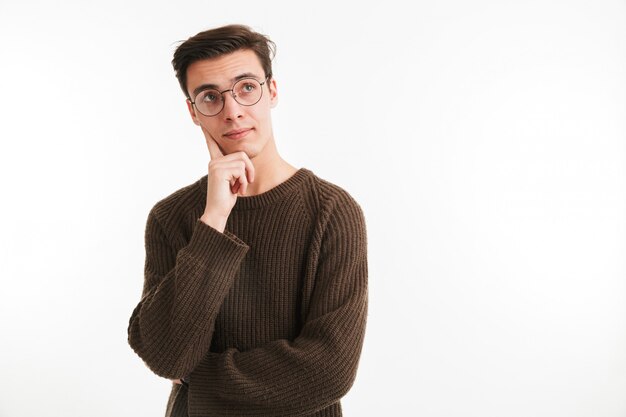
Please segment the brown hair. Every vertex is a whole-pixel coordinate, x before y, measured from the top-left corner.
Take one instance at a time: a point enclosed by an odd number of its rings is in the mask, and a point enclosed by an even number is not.
[[[242,49],[248,49],[254,51],[260,61],[266,77],[272,77],[271,61],[275,54],[276,46],[267,36],[253,31],[248,26],[233,24],[204,31],[191,37],[178,46],[174,53],[172,64],[181,88],[188,99],[189,97],[187,89],[187,69],[194,61],[213,58]]]

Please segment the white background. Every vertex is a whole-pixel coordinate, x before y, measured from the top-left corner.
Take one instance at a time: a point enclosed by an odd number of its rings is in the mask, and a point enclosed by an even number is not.
[[[270,36],[278,45],[274,68],[280,101],[273,113],[277,147],[285,159],[347,189],[366,213],[369,245],[370,307],[367,336],[356,383],[343,401],[345,416],[626,416],[626,1],[452,1],[359,3],[351,2],[194,1],[22,2],[1,0],[0,7],[0,172],[1,176],[0,416],[163,416],[171,382],[153,375],[126,343],[128,319],[140,297],[143,275],[145,220],[153,203],[204,175],[210,158],[201,132],[190,120],[169,60],[178,42],[204,29],[228,23],[244,23]]]

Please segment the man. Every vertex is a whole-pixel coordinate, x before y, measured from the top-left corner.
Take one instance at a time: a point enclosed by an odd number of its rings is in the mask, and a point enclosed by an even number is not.
[[[208,174],[156,203],[148,215],[145,236],[145,273],[142,297],[131,316],[128,329],[129,344],[155,374],[174,380],[165,415],[171,416],[342,416],[340,398],[346,394],[354,382],[364,336],[367,312],[367,243],[364,216],[359,204],[342,188],[316,176],[310,169],[292,167],[277,154],[270,114],[277,101],[277,85],[270,66],[274,45],[268,38],[241,25],[230,25],[199,33],[178,46],[172,61],[192,119],[203,132],[210,155]]]

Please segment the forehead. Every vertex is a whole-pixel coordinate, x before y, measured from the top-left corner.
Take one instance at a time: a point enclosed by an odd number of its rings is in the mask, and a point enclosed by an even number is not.
[[[260,62],[253,50],[239,50],[231,53],[214,58],[200,60],[193,63],[187,68],[187,87],[190,92],[204,84],[214,84],[226,88],[230,87],[233,79],[242,74],[247,73],[253,74],[259,79],[264,78],[264,72]]]

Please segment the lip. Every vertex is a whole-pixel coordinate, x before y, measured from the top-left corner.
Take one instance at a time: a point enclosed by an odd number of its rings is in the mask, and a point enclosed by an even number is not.
[[[240,139],[246,136],[249,132],[253,130],[252,128],[246,128],[244,129],[240,129],[232,130],[224,134],[223,136],[227,137],[226,138],[235,140],[236,139]]]

